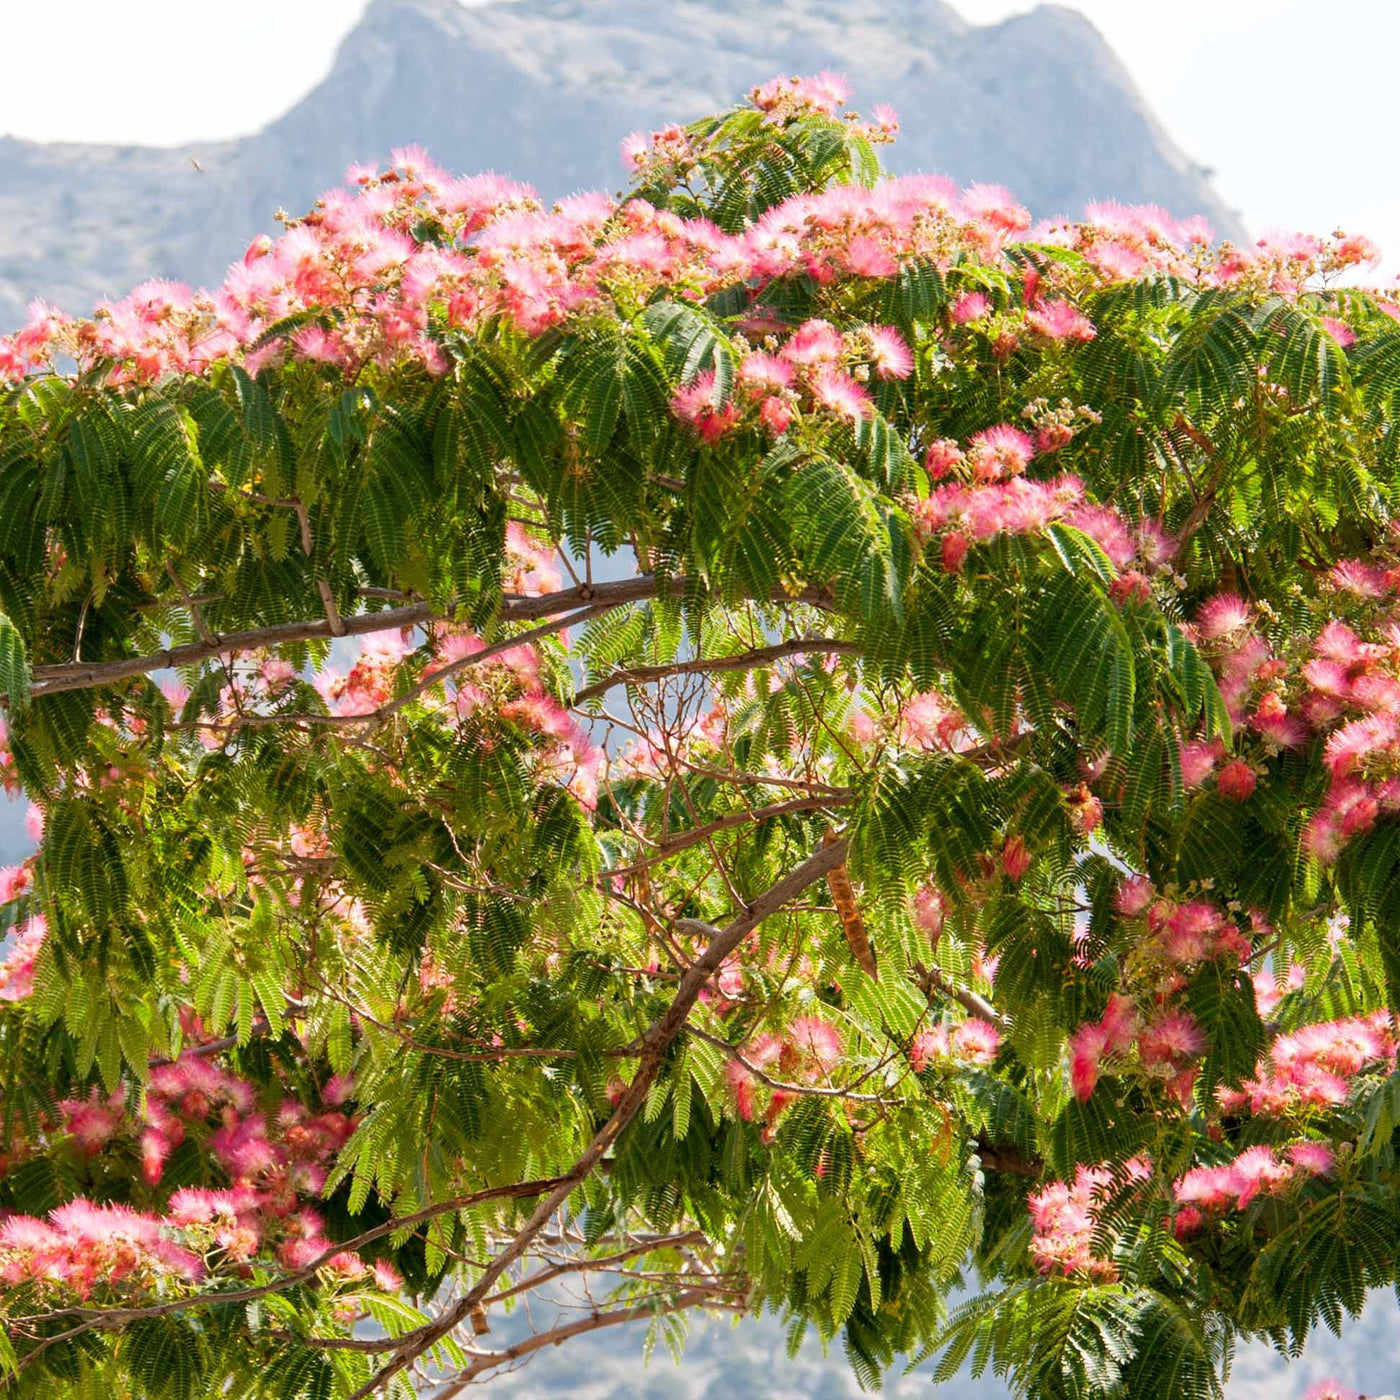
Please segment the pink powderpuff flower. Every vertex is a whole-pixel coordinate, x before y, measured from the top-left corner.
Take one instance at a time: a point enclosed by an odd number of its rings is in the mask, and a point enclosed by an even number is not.
[[[1217,790],[1224,799],[1242,803],[1248,801],[1255,791],[1257,783],[1257,776],[1252,768],[1241,759],[1232,759],[1221,768],[1217,778]]]
[[[33,887],[33,873],[27,865],[0,867],[0,904],[9,903],[20,898]]]
[[[1011,881],[1019,881],[1033,863],[1033,857],[1021,836],[1017,835],[1010,838],[1004,845],[1001,852],[1001,865],[1004,873]]]
[[[1195,1019],[1188,1011],[1174,1011],[1166,1014],[1142,1031],[1138,1040],[1139,1050],[1145,1065],[1168,1065],[1200,1055],[1206,1048],[1206,1037]]]
[[[1031,215],[1004,186],[990,184],[976,184],[963,191],[960,202],[963,210],[969,217],[1002,233],[1010,233],[1028,229],[1031,224]]]
[[[29,839],[37,844],[42,840],[44,829],[44,812],[42,808],[32,802],[28,804],[25,816],[25,829]]]
[[[848,270],[853,276],[871,278],[886,278],[894,276],[899,271],[899,264],[878,240],[869,235],[861,234],[851,239],[844,249],[844,258]]]
[[[975,473],[980,480],[1001,480],[1022,475],[1035,453],[1034,443],[1027,434],[1010,424],[1000,424],[980,431],[972,436],[968,457],[974,468]]]
[[[791,424],[794,414],[793,406],[781,397],[769,396],[763,400],[760,409],[760,420],[765,428],[773,438],[781,437],[788,429]]]
[[[1288,1145],[1287,1155],[1294,1165],[1314,1176],[1329,1176],[1335,1168],[1335,1155],[1330,1146],[1323,1142],[1312,1140],[1301,1140]]]
[[[812,1058],[822,1070],[829,1070],[841,1060],[843,1046],[839,1031],[829,1023],[815,1017],[803,1017],[794,1021],[790,1029],[791,1039],[803,1055]]]
[[[988,1021],[974,1017],[959,1023],[953,1030],[950,1037],[950,1048],[953,1054],[966,1062],[988,1067],[995,1061],[1002,1039],[1000,1031]]]
[[[1182,1204],[1199,1207],[1203,1210],[1219,1209],[1227,1205],[1236,1197],[1238,1190],[1238,1181],[1231,1166],[1195,1167],[1185,1173],[1176,1183],[1174,1189],[1175,1199]]]
[[[1390,578],[1386,570],[1361,560],[1344,560],[1333,566],[1329,574],[1330,581],[1339,588],[1359,598],[1378,599],[1385,597],[1392,590]]]
[[[1114,910],[1123,917],[1136,917],[1147,909],[1155,897],[1155,889],[1150,879],[1142,875],[1135,874],[1126,878],[1118,885],[1114,898]]]
[[[896,110],[888,104],[878,103],[871,108],[871,116],[884,134],[893,135],[898,132],[900,123]]]
[[[869,328],[868,333],[876,373],[883,379],[906,379],[913,370],[913,356],[908,344],[898,330],[889,326],[877,325]]]
[[[1328,335],[1343,349],[1348,348],[1356,342],[1357,337],[1355,331],[1343,321],[1337,318],[1329,316],[1321,316],[1319,322]]]
[[[1290,1167],[1277,1161],[1272,1148],[1263,1144],[1247,1149],[1238,1155],[1231,1165],[1231,1170],[1239,1189],[1237,1208],[1243,1211],[1260,1194],[1272,1193],[1286,1183],[1290,1174]]]
[[[1214,770],[1216,762],[1223,754],[1223,747],[1218,741],[1204,742],[1197,741],[1180,745],[1180,760],[1183,784],[1189,789],[1200,785]]]
[[[327,1081],[320,1096],[325,1103],[338,1107],[350,1100],[354,1093],[354,1077],[348,1074],[333,1074]]]
[[[950,574],[962,573],[966,556],[970,543],[966,536],[960,533],[952,533],[944,537],[941,548],[941,564],[944,571]]]
[[[1251,615],[1247,604],[1236,594],[1220,594],[1206,601],[1198,611],[1196,624],[1199,635],[1205,640],[1217,640],[1231,635],[1249,625]]]
[[[977,322],[990,314],[992,308],[989,298],[982,292],[969,292],[961,295],[951,308],[951,318],[955,324],[962,325]]]
[[[1364,716],[1345,725],[1329,736],[1324,749],[1324,759],[1334,777],[1343,777],[1362,765],[1374,754],[1392,749],[1400,739],[1400,725],[1394,715],[1381,714]]]
[[[1103,1026],[1093,1023],[1084,1023],[1070,1036],[1070,1069],[1071,1085],[1076,1098],[1086,1102],[1092,1095],[1098,1081],[1100,1062],[1105,1052],[1108,1037]]]
[[[910,1059],[916,1072],[922,1072],[932,1061],[944,1059],[948,1056],[950,1048],[948,1033],[944,1027],[939,1026],[924,1029],[915,1035],[910,1046]]]
[[[1319,634],[1314,646],[1315,654],[1322,659],[1350,666],[1367,659],[1367,653],[1356,633],[1344,623],[1334,619],[1326,624]]]
[[[1309,1387],[1302,1400],[1359,1400],[1356,1392],[1344,1386],[1338,1381],[1332,1378],[1326,1378]]]
[[[916,892],[913,899],[913,916],[915,925],[930,936],[931,940],[936,941],[942,929],[949,906],[947,900],[939,889],[930,883],[920,887]]]
[[[868,391],[854,379],[839,370],[827,367],[819,370],[812,376],[811,389],[816,402],[838,416],[854,424],[869,416],[872,411],[871,397]]]
[[[761,352],[756,352],[746,356],[740,364],[737,375],[739,382],[762,391],[778,390],[790,387],[794,380],[796,371],[792,361]]]
[[[1096,337],[1096,330],[1092,322],[1070,303],[1062,299],[1038,302],[1027,316],[1027,323],[1034,332],[1053,340],[1084,343]]]
[[[945,438],[934,441],[927,450],[925,461],[925,468],[932,480],[939,480],[953,472],[965,459],[955,440]]]
[[[642,168],[651,144],[645,132],[634,131],[623,138],[619,145],[620,155],[625,166],[630,170],[636,171]]]
[[[1083,503],[1068,514],[1068,523],[1089,536],[1101,547],[1118,570],[1125,569],[1136,553],[1136,542],[1121,515],[1111,507]]]
[[[801,325],[783,346],[779,353],[785,359],[802,366],[834,365],[839,361],[844,351],[844,343],[841,336],[830,323],[819,319],[811,319]]]

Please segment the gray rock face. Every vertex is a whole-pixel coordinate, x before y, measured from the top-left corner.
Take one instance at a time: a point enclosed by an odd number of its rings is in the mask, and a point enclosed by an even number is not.
[[[418,143],[454,174],[492,168],[534,182],[547,198],[584,188],[617,188],[624,178],[616,143],[625,132],[720,109],[772,74],[835,68],[851,79],[859,102],[889,101],[901,114],[904,136],[887,154],[891,168],[1008,184],[1037,215],[1075,214],[1091,198],[1157,202],[1180,214],[1206,213],[1220,234],[1236,235],[1239,226],[1197,167],[1172,144],[1097,31],[1075,11],[1050,5],[994,26],[972,27],[939,0],[673,0],[499,0],[469,9],[452,0],[375,0],[346,40],[328,77],[283,117],[254,136],[209,146],[174,149],[38,143],[0,137],[0,327],[17,324],[29,299],[39,295],[77,313],[154,275],[210,285],[279,206],[299,213],[353,161],[383,159],[395,145]]]

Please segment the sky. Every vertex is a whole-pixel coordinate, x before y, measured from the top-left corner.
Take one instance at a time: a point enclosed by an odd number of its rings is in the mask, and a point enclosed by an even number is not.
[[[1394,138],[1400,131],[1394,93],[1396,54],[1400,52],[1400,0],[1081,0],[1076,6],[1101,29],[1168,130],[1190,157],[1216,169],[1218,189],[1255,233],[1280,225],[1325,233],[1337,226],[1371,235],[1387,249],[1387,277],[1400,270],[1400,182],[1394,178]],[[6,42],[0,53],[0,132],[39,139],[175,145],[246,134],[288,109],[328,71],[337,44],[358,18],[366,0],[63,0],[61,38],[56,45],[53,6],[4,0]],[[995,22],[1031,7],[1023,0],[951,0],[973,23]],[[61,74],[49,55],[61,54]]]

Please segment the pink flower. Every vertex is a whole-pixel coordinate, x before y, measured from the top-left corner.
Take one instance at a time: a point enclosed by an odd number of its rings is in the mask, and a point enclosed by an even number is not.
[[[1237,594],[1221,594],[1210,599],[1201,606],[1197,616],[1197,630],[1204,640],[1216,640],[1230,635],[1247,626],[1250,620],[1250,609]]]
[[[979,1018],[970,1018],[958,1024],[953,1030],[950,1039],[950,1048],[955,1055],[968,1062],[985,1066],[994,1063],[1001,1041],[1001,1034],[993,1024]]]
[[[1357,338],[1356,334],[1352,328],[1338,318],[1327,316],[1321,316],[1319,322],[1325,331],[1338,345],[1344,349],[1354,344]]]
[[[886,249],[873,237],[863,234],[852,238],[845,248],[845,261],[848,269],[854,276],[872,278],[885,278],[893,276],[899,271],[899,265]]]
[[[1103,1026],[1092,1023],[1084,1023],[1070,1038],[1070,1066],[1071,1084],[1076,1098],[1086,1102],[1092,1095],[1097,1083],[1100,1061],[1105,1051],[1108,1038]]]
[[[763,400],[760,409],[760,419],[767,431],[774,437],[781,437],[787,430],[791,423],[794,411],[791,404],[779,397],[769,396]]]
[[[802,366],[834,365],[839,361],[844,351],[844,343],[841,336],[830,323],[819,319],[813,319],[803,323],[784,345],[779,353],[785,359]]]
[[[884,103],[876,103],[871,110],[871,116],[883,133],[892,135],[899,130],[899,117],[894,108]]]
[[[962,571],[966,554],[969,547],[969,542],[966,536],[960,533],[952,533],[944,537],[941,548],[941,562],[943,570],[950,574],[956,574]]]
[[[987,296],[980,292],[963,293],[954,304],[951,310],[951,317],[955,324],[963,325],[978,321],[987,316],[991,310],[991,304]]]
[[[1311,1386],[1305,1394],[1302,1400],[1358,1400],[1357,1393],[1331,1378],[1326,1378]]]
[[[1330,1147],[1323,1142],[1305,1139],[1291,1144],[1287,1149],[1287,1155],[1293,1164],[1312,1175],[1324,1176],[1332,1173],[1335,1167],[1335,1155]]]
[[[812,1058],[824,1071],[834,1067],[840,1060],[843,1048],[840,1034],[833,1025],[816,1017],[803,1017],[793,1022],[790,1031],[792,1039],[802,1053]]]
[[[814,374],[810,385],[815,401],[838,416],[855,423],[869,416],[872,410],[870,394],[863,386],[846,374],[834,368],[822,368]]]
[[[1221,768],[1217,778],[1217,790],[1222,797],[1235,802],[1246,802],[1253,794],[1257,784],[1257,777],[1253,769],[1241,759],[1232,759]]]
[[[1022,838],[1018,835],[1010,838],[1003,847],[1001,853],[1002,868],[1006,876],[1013,881],[1019,881],[1033,862],[1033,857]]]
[[[1142,913],[1151,903],[1155,896],[1153,883],[1145,876],[1134,874],[1124,879],[1117,888],[1114,899],[1114,909],[1123,917],[1135,917]]]
[[[1174,1011],[1164,1015],[1143,1031],[1139,1037],[1139,1051],[1145,1063],[1151,1065],[1167,1064],[1199,1055],[1206,1049],[1206,1038],[1194,1017],[1187,1011]]]
[[[1185,743],[1180,746],[1180,759],[1183,783],[1188,788],[1193,788],[1203,782],[1214,770],[1215,765],[1223,750],[1218,741]]]
[[[868,334],[871,345],[872,357],[877,373],[882,379],[907,378],[913,369],[913,355],[903,336],[893,327],[878,325],[869,328]]]
[[[972,436],[968,458],[980,480],[1000,480],[1021,475],[1035,454],[1034,442],[1027,434],[1009,424],[1000,424],[977,432]]]
[[[961,451],[953,439],[938,439],[931,444],[927,451],[925,462],[926,469],[931,479],[938,480],[946,476],[965,460]]]
[[[948,907],[947,901],[937,887],[927,883],[914,894],[914,923],[935,941],[943,926]]]
[[[1087,342],[1095,337],[1096,331],[1091,321],[1067,301],[1057,299],[1038,303],[1027,315],[1027,324],[1038,333],[1054,340],[1065,340],[1077,342]]]

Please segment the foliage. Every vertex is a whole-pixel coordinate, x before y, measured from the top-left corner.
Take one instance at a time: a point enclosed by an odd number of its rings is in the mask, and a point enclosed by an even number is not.
[[[0,350],[0,661],[6,785],[29,796],[38,854],[2,873],[0,1253],[12,1394],[353,1397],[484,1378],[576,1333],[639,1319],[678,1349],[688,1309],[773,1313],[843,1344],[863,1385],[902,1359],[995,1371],[1031,1397],[1219,1396],[1239,1337],[1295,1348],[1396,1280],[1400,869],[1400,541],[1392,524],[1400,429],[1400,310],[1339,278],[1374,252],[1355,236],[1213,248],[1198,222],[1102,205],[1075,225],[1035,226],[1004,190],[879,176],[893,114],[860,119],[826,78],[773,81],[729,114],[625,142],[635,189],[541,208],[529,190],[493,176],[451,181],[412,149],[252,246],[214,294],[154,283],[80,321],[43,307]],[[493,1351],[489,1321],[544,1286],[558,1322]]]

